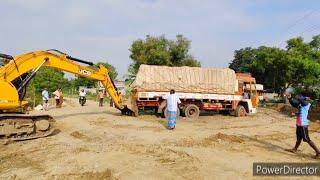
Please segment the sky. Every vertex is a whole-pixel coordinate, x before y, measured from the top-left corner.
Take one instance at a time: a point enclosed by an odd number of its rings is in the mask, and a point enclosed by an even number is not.
[[[148,35],[158,36],[163,35],[170,39],[174,39],[177,34],[182,34],[191,41],[190,54],[200,61],[203,67],[227,67],[233,57],[235,50],[247,47],[257,47],[263,45],[283,48],[287,39],[294,37],[301,36],[308,42],[314,35],[320,34],[320,1],[316,0],[200,0],[87,0],[0,0],[0,53],[15,55],[36,50],[58,49],[74,57],[94,62],[104,61],[114,65],[119,73],[118,79],[123,79],[131,62],[129,49],[134,40],[143,39]]]

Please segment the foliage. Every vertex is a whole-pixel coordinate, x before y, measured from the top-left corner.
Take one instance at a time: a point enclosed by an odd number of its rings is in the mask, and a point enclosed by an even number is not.
[[[270,89],[276,92],[281,92],[286,88],[290,86],[298,88],[308,92],[312,91],[316,94],[319,94],[317,88],[320,83],[320,35],[314,36],[310,42],[304,42],[302,37],[293,38],[288,40],[286,48],[282,49],[274,47],[269,47],[263,46],[256,48],[249,47],[238,50],[235,51],[234,58],[229,65],[229,67],[237,72],[245,72],[252,73],[258,83],[261,83],[265,85],[265,89]]]
[[[79,86],[91,87],[95,87],[96,86],[96,82],[90,79],[81,77],[78,77],[71,81],[72,86],[74,89],[78,89]],[[88,67],[94,69],[94,70],[98,70],[99,65],[102,65],[108,69],[108,72],[111,79],[114,80],[117,78],[118,74],[118,73],[115,68],[115,67],[110,64],[106,62],[99,62],[95,65],[91,66]]]
[[[98,62],[97,65],[94,66],[99,67],[97,66],[102,65],[108,69],[108,73],[111,79],[114,80],[117,78],[118,74],[118,72],[117,72],[115,67],[112,65],[106,62]]]
[[[158,37],[154,36],[147,35],[145,40],[141,39],[135,40],[132,44],[129,50],[131,51],[130,58],[134,61],[130,65],[128,70],[129,72],[129,78],[133,78],[138,71],[141,64],[155,65],[178,66],[191,66],[200,67],[201,65],[199,61],[198,61],[192,56],[189,53],[191,41],[186,38],[182,35],[177,35],[175,40],[171,40],[167,39],[164,35]]]
[[[77,91],[80,86],[91,88],[95,87],[96,85],[95,81],[91,80],[87,78],[81,77],[76,77],[76,78],[70,81],[73,89],[77,89]]]
[[[47,88],[49,92],[53,92],[54,91],[58,88],[60,87],[62,88],[66,88],[70,87],[70,84],[66,78],[64,78],[64,73],[56,70],[44,67],[43,68],[42,66],[36,74],[36,75],[30,82],[28,88],[28,90],[32,90],[33,87],[36,93],[40,93],[44,88]]]
[[[74,89],[78,89],[79,86],[94,87],[96,83],[93,81],[86,78],[84,78],[78,77],[72,80],[69,80],[64,77],[64,73],[58,70],[53,69],[45,67],[41,67],[43,68],[40,68],[36,75],[30,82],[27,87],[26,99],[30,101],[31,104],[37,104],[41,103],[42,99],[41,98],[41,93],[44,88],[48,89],[50,96],[57,88],[61,87],[64,93],[68,93],[69,92],[74,91]],[[92,68],[98,70],[98,65],[101,64],[105,66],[108,70],[111,78],[114,79],[116,78],[118,74],[114,66],[104,62],[100,62],[96,65],[89,68]]]

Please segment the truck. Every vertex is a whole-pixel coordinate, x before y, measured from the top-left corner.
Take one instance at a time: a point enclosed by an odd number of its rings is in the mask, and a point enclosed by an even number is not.
[[[256,82],[255,78],[247,73],[237,73],[233,70],[228,68],[211,68],[189,67],[174,67],[150,65],[141,65],[134,81],[131,85],[132,90],[132,94],[137,110],[136,114],[144,110],[150,109],[165,117],[167,116],[166,98],[169,94],[170,89],[174,89],[181,102],[178,107],[178,114],[191,118],[197,118],[200,114],[201,111],[215,111],[221,113],[226,113],[240,117],[256,113],[259,100],[255,86]]]

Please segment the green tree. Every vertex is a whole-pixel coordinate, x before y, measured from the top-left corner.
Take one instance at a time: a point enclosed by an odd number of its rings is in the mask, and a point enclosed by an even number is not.
[[[256,51],[257,50],[250,47],[248,47],[243,49],[237,50],[234,51],[234,58],[230,64],[229,62],[229,67],[237,72],[250,72],[251,68],[250,70],[251,65],[256,59],[255,55]]]
[[[235,51],[234,58],[230,64],[229,67],[233,69],[237,72],[248,72],[253,74],[259,84],[260,83],[265,85],[266,89],[272,89],[276,92],[280,92],[289,86],[291,86],[302,89],[305,91],[312,91],[317,94],[320,94],[319,88],[320,82],[320,35],[314,36],[310,42],[304,42],[302,37],[293,38],[288,40],[286,48],[282,49],[273,47],[268,47],[262,46],[258,48],[253,48],[249,47]]]
[[[45,88],[47,88],[49,92],[53,92],[54,91],[59,87],[64,88],[62,89],[70,88],[70,84],[66,78],[64,78],[64,73],[60,71],[57,70],[44,67],[40,68],[35,77],[31,80],[29,84],[28,89],[31,87],[34,87],[36,92],[39,93]]]
[[[194,57],[189,54],[190,44],[191,46],[191,41],[186,38],[182,35],[177,35],[175,40],[170,40],[163,36],[151,36],[147,35],[145,40],[141,39],[135,40],[132,44],[130,50],[131,54],[129,55],[133,62],[130,65],[128,70],[129,74],[129,78],[134,76],[138,71],[141,64],[155,65],[178,66],[193,66],[200,67],[201,63],[194,58]]]
[[[106,62],[98,62],[96,66],[98,67],[100,64],[107,68],[108,69],[108,73],[110,77],[112,80],[116,80],[116,79],[118,75],[118,73],[115,67],[112,65]]]
[[[27,86],[27,89],[25,99],[27,99],[31,104],[32,105],[36,105],[42,102],[42,98],[41,93],[44,88],[47,88],[50,94],[60,87],[61,89],[65,91],[70,89],[71,85],[69,81],[65,78],[64,77],[64,73],[60,71],[53,69],[43,67],[39,69],[40,70],[36,73],[35,77],[31,80]]]
[[[91,88],[95,87],[96,85],[95,81],[91,80],[87,78],[81,77],[76,77],[75,79],[71,80],[71,82],[73,89],[77,89],[81,86]]]

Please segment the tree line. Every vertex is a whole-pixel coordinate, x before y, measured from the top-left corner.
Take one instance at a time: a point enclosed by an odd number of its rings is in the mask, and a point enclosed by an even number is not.
[[[191,44],[191,41],[186,38],[182,35],[177,35],[175,40],[167,39],[164,35],[160,36],[151,36],[147,35],[145,39],[138,39],[133,42],[130,49],[131,54],[130,55],[132,62],[129,67],[127,76],[129,80],[133,80],[141,64],[157,65],[178,66],[194,66],[199,67],[201,66],[200,62],[193,57],[189,52]],[[54,91],[58,87],[63,87],[64,90],[76,89],[80,86],[91,87],[96,87],[96,82],[89,79],[84,78],[80,77],[76,77],[75,79],[69,80],[65,77],[63,72],[57,70],[46,68],[45,67],[40,69],[30,83],[28,87],[28,91],[37,93],[41,92],[43,88],[47,88],[50,92]],[[109,72],[109,76],[114,80],[117,78],[118,74],[116,68],[112,65],[106,62],[100,62],[96,65],[88,67],[96,69],[100,63],[107,68]]]
[[[49,92],[53,92],[54,91],[59,87],[61,87],[64,91],[77,90],[80,86],[89,87],[96,87],[96,82],[92,80],[85,78],[81,77],[77,77],[73,79],[67,79],[64,72],[57,70],[45,67],[41,67],[43,68],[40,68],[36,75],[30,82],[28,86],[27,92],[34,92],[38,94],[39,93],[45,88],[47,88]],[[118,75],[118,74],[114,66],[106,62],[100,62],[95,65],[91,66],[87,66],[92,69],[98,70],[98,66],[101,64],[103,65],[108,69],[110,78],[112,79],[116,79]]]
[[[320,35],[312,37],[309,42],[305,42],[302,37],[298,37],[287,40],[285,48],[262,46],[256,48],[250,47],[246,47],[234,51],[234,56],[228,67],[238,72],[251,73],[256,79],[257,83],[263,84],[266,90],[274,92],[281,93],[288,87],[294,87],[299,90],[308,92],[316,96],[320,95]],[[177,35],[173,40],[169,39],[164,36],[148,36],[143,39],[138,39],[133,42],[129,50],[132,62],[128,68],[127,80],[133,80],[141,64],[175,66],[184,66],[201,67],[200,62],[190,54],[191,41],[182,35]],[[51,91],[55,90],[58,86],[70,89],[75,89],[80,86],[94,87],[96,85],[94,81],[80,77],[70,80],[66,79],[63,73],[53,69],[41,68],[37,75],[31,82],[30,85],[38,93],[45,87]],[[117,70],[111,64],[104,62],[97,63],[102,64],[108,68],[110,77],[115,80],[118,75]],[[97,66],[91,66],[91,68],[97,68]]]
[[[319,86],[320,82],[320,35],[312,37],[311,41],[307,42],[306,43],[302,37],[293,38],[286,41],[286,47],[284,48],[261,46],[257,48],[248,47],[239,49],[234,52],[234,57],[228,67],[238,72],[250,73],[255,77],[257,82],[263,84],[266,90],[281,93],[288,87],[293,87],[297,89],[297,91],[303,91],[314,96],[319,96],[320,92]]]

